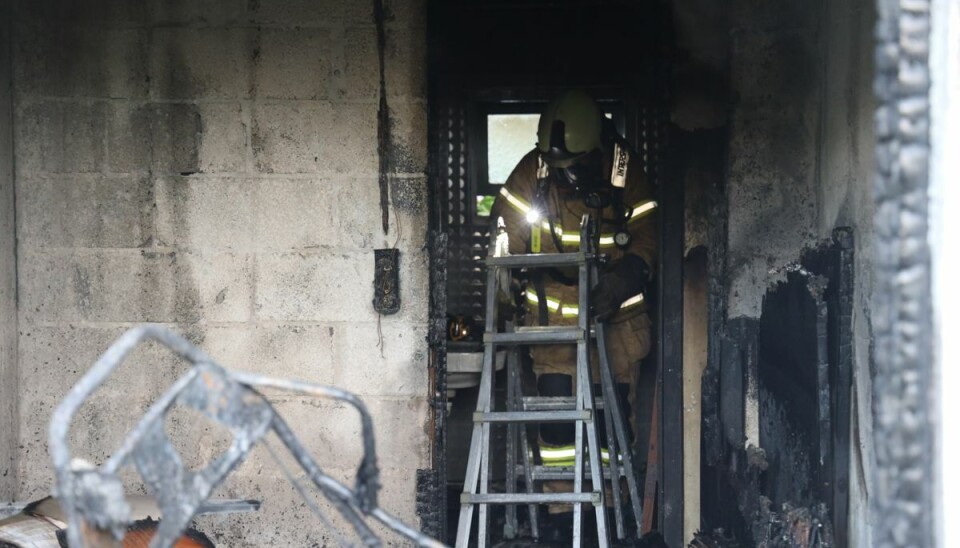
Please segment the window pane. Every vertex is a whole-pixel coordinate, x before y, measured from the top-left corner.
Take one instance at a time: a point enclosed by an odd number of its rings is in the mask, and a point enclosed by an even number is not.
[[[478,216],[486,217],[490,215],[496,196],[491,195],[487,196],[480,195],[476,197],[477,201],[477,209],[476,211]]]
[[[487,116],[488,132],[488,180],[490,184],[503,184],[521,158],[536,146],[536,136],[539,114],[492,114]]]

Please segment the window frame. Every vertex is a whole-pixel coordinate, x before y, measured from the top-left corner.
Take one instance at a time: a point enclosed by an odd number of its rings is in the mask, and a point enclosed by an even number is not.
[[[542,100],[494,101],[475,102],[468,115],[467,193],[465,200],[470,206],[468,210],[467,223],[475,227],[488,226],[491,218],[477,214],[477,197],[483,195],[498,195],[500,186],[489,182],[488,141],[488,117],[492,115],[515,114],[540,114],[548,103]],[[611,114],[618,133],[624,135],[628,128],[628,108],[624,101],[617,99],[604,99],[597,99],[604,112]],[[531,151],[536,145],[536,135],[531,135]]]

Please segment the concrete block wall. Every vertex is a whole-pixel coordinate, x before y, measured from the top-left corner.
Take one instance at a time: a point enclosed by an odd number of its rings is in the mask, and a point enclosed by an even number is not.
[[[11,35],[12,29],[9,5],[4,3],[0,5],[0,503],[11,501],[15,496],[17,484],[17,451],[19,426],[18,407],[18,380],[19,374],[17,362],[18,333],[17,326],[15,207],[13,136],[12,124],[13,116]]]
[[[52,479],[45,439],[49,413],[61,396],[118,334],[139,322],[160,322],[186,335],[227,367],[336,385],[361,394],[375,417],[383,473],[383,505],[414,524],[415,470],[427,466],[427,321],[426,184],[425,16],[422,0],[386,1],[386,83],[392,126],[391,229],[387,237],[381,232],[377,171],[378,58],[372,2],[341,0],[94,1],[22,0],[14,5],[14,85],[19,301],[20,406],[17,498],[30,499],[48,493]],[[265,507],[258,515],[210,518],[201,524],[224,546],[323,544],[328,537],[266,454],[260,450],[221,491],[222,496],[262,498]],[[74,432],[74,451],[95,460],[109,454],[139,414],[183,368],[156,348],[140,350],[85,411]],[[270,396],[332,476],[352,478],[358,455],[357,424],[342,407],[298,397]],[[397,244],[401,251],[401,313],[380,319],[372,309],[373,249]],[[216,430],[186,421],[171,423],[171,433],[186,440],[187,459],[197,463],[222,444]]]

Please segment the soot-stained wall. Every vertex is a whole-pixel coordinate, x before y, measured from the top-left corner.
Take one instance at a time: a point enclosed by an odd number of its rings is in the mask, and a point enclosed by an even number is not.
[[[0,503],[11,500],[15,497],[17,477],[16,463],[18,439],[18,397],[16,277],[15,200],[14,184],[12,115],[13,111],[12,85],[11,26],[9,5],[4,3],[0,5],[0,426]]]
[[[742,327],[760,318],[765,295],[799,263],[804,252],[830,240],[834,228],[851,227],[854,247],[852,336],[854,421],[851,429],[850,546],[870,546],[866,495],[873,455],[860,440],[870,439],[870,305],[873,222],[872,176],[873,118],[873,3],[859,0],[814,3],[789,1],[774,2],[730,1],[730,88],[731,102],[726,187],[727,226],[726,265],[717,277],[724,290],[722,302],[728,319]],[[762,405],[755,379],[746,378],[743,388],[746,398],[738,428],[740,447],[761,446]],[[731,339],[757,336],[752,329],[730,330]],[[750,364],[744,363],[744,373],[748,378]]]
[[[31,499],[49,493],[52,475],[45,440],[50,412],[64,393],[118,334],[139,322],[160,322],[184,334],[227,367],[336,385],[362,395],[374,418],[384,486],[382,505],[414,524],[415,470],[427,466],[426,379],[427,266],[424,250],[426,129],[423,1],[386,1],[385,73],[392,141],[378,151],[379,63],[372,1],[217,0],[204,2],[120,0],[13,2],[18,263],[20,408],[17,499]],[[264,500],[255,516],[205,518],[200,524],[222,545],[323,545],[330,539],[265,453],[257,452],[217,494]],[[141,412],[184,368],[157,348],[140,350],[85,410],[74,429],[74,452],[95,461],[108,455]],[[360,450],[358,420],[345,408],[300,397],[274,397],[273,401],[328,472],[341,479],[352,478]],[[372,308],[373,249],[395,245],[401,250],[402,311],[380,321]],[[169,426],[188,460],[199,463],[224,445],[217,431],[182,419]],[[378,183],[378,153],[390,154],[391,234],[382,235]]]
[[[859,0],[820,3],[731,1],[731,134],[728,154],[729,242],[729,275],[728,316],[758,317],[763,294],[777,275],[770,272],[798,260],[802,250],[830,237],[836,226],[857,226],[856,241],[866,243],[872,215],[870,191],[872,128],[872,3]]]

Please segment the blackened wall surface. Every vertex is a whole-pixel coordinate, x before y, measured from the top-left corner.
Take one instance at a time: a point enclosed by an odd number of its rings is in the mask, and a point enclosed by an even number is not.
[[[819,448],[821,438],[819,404],[820,388],[819,367],[826,362],[825,344],[827,313],[823,294],[827,279],[811,279],[799,274],[793,274],[765,297],[761,316],[758,346],[758,385],[760,428],[760,445],[766,453],[767,467],[762,477],[766,482],[763,492],[778,507],[786,502],[808,507],[823,498],[819,488]]]
[[[836,442],[835,432],[822,433],[791,412],[791,391],[802,392],[798,402],[823,403],[806,372],[800,373],[791,389],[767,373],[768,387],[761,382],[767,356],[780,353],[797,360],[792,348],[775,348],[792,340],[798,344],[806,326],[771,325],[787,319],[775,318],[764,307],[764,295],[801,265],[806,251],[832,239],[836,227],[850,227],[853,287],[848,312],[822,326],[829,332],[844,330],[854,385],[840,388],[857,402],[851,416],[871,417],[869,357],[873,219],[871,148],[873,143],[872,40],[873,4],[859,0],[814,3],[785,1],[772,3],[732,0],[730,10],[730,122],[725,185],[710,211],[724,218],[713,225],[725,230],[725,239],[712,245],[715,254],[725,249],[724,262],[712,275],[714,319],[711,364],[705,373],[704,432],[705,462],[736,472],[741,503],[741,516],[749,519],[757,496],[790,493],[795,502],[820,500],[816,466],[798,457],[795,466],[811,468],[810,484],[798,485],[771,472],[759,449],[786,447],[790,437],[772,438],[771,424],[789,425],[798,432],[808,431],[806,443]],[[852,450],[849,481],[851,509],[840,508],[832,520],[839,522],[850,516],[850,545],[870,547],[868,514],[864,505],[872,460],[870,447],[856,440],[870,436],[872,420],[854,420],[847,450]],[[720,497],[727,487],[705,480],[705,496]],[[760,335],[790,329],[786,342]],[[826,354],[832,357],[831,340],[828,336]],[[773,490],[762,493],[760,479]],[[816,348],[817,337],[806,338]]]

